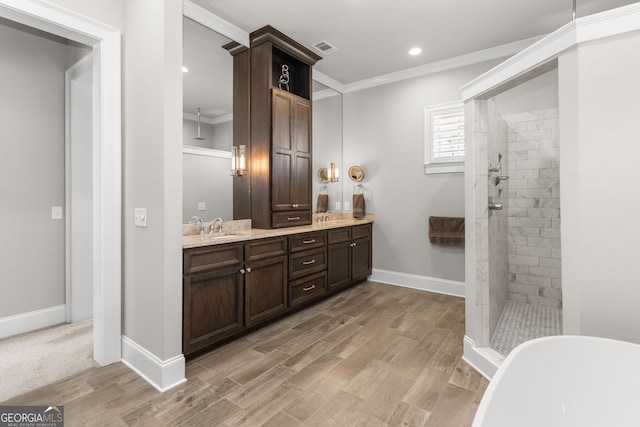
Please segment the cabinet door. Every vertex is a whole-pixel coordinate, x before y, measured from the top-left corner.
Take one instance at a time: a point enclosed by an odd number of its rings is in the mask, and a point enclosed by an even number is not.
[[[312,150],[311,127],[311,103],[307,100],[281,90],[273,89],[272,96],[272,171],[271,175],[272,183],[272,211],[297,210],[311,210],[311,154]]]
[[[286,296],[287,294],[287,256],[279,256],[260,261],[249,263],[245,269],[245,322],[247,326],[252,326],[284,312],[287,306]]]
[[[352,277],[353,281],[364,279],[370,275],[372,271],[372,241],[371,237],[367,237],[358,239],[351,243]]]
[[[185,276],[183,284],[183,353],[188,354],[206,347],[243,330],[243,277],[238,267],[214,270],[210,272]]]
[[[272,183],[272,208],[274,211],[283,210],[291,210],[293,202],[291,196],[291,182],[294,177],[295,159],[295,148],[293,144],[294,139],[292,135],[294,126],[293,107],[294,101],[292,96],[286,92],[274,89],[272,93],[272,171],[271,175]]]
[[[295,209],[304,210],[311,210],[311,175],[312,167],[311,163],[312,151],[311,122],[312,124],[311,111],[311,105],[308,100],[294,96],[293,105],[293,135],[294,141],[293,146],[295,151],[294,156],[295,165],[291,185],[291,193],[292,203]]]
[[[351,242],[344,242],[342,243],[332,244],[328,246],[328,262],[327,279],[329,291],[345,286],[351,283]]]

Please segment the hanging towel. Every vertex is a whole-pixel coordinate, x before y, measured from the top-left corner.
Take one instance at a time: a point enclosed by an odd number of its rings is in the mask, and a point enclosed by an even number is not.
[[[457,217],[442,217],[430,216],[428,221],[429,223],[429,241],[433,244],[437,244],[459,246],[464,246],[465,240],[465,219]]]
[[[316,213],[326,213],[328,209],[328,202],[329,198],[328,194],[318,194],[317,203]]]
[[[365,217],[366,213],[364,194],[361,193],[357,194],[353,194],[353,217],[357,219],[361,219]]]

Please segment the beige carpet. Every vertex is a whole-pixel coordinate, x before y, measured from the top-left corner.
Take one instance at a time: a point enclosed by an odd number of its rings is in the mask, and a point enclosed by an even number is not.
[[[98,365],[93,358],[93,324],[92,319],[72,324],[64,324],[7,338],[0,340],[0,402],[14,397]]]

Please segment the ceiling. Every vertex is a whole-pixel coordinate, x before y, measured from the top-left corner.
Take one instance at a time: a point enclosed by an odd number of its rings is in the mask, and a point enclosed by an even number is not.
[[[321,54],[324,58],[316,64],[315,69],[343,84],[347,84],[381,75],[539,36],[552,32],[572,19],[573,0],[304,0],[191,0],[196,4],[248,32],[270,25],[310,48],[313,43],[327,41],[338,49],[335,53]],[[636,0],[577,0],[576,15],[580,17],[636,2]],[[423,53],[417,56],[408,55],[409,48],[421,46]]]
[[[573,0],[399,0],[395,2],[384,0],[190,0],[195,4],[249,33],[266,25],[272,26],[314,51],[312,44],[321,41],[327,41],[339,50],[326,54],[318,52],[323,58],[313,68],[341,85],[351,85],[387,74],[431,64],[456,57],[517,42],[520,50],[534,38],[550,33],[572,20]],[[232,106],[232,56],[222,47],[229,39],[195,22],[184,18],[184,64],[191,70],[184,74],[184,112],[195,116],[197,107],[202,107],[202,116],[206,119],[230,114]],[[577,0],[576,16],[581,17],[634,3],[636,0]],[[408,56],[408,50],[416,45],[422,49],[422,55]]]

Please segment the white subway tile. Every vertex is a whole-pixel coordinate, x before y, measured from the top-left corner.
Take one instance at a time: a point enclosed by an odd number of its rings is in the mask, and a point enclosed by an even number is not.
[[[550,228],[552,224],[552,218],[518,218],[518,225],[524,227],[531,227]]]
[[[516,132],[516,141],[528,141],[544,139],[548,139],[554,137],[552,129],[542,129],[538,130],[534,130],[521,132]]]
[[[560,239],[546,238],[528,237],[528,245],[533,247],[556,248],[560,248]]]
[[[552,198],[552,189],[532,189],[526,188],[528,189],[516,189],[516,197],[521,198]]]
[[[542,257],[549,257],[552,255],[551,248],[541,247],[533,247],[520,244],[517,248],[517,255],[533,256]]]
[[[551,168],[553,164],[552,159],[537,159],[533,160],[517,161],[516,164],[516,169],[542,169]]]
[[[534,266],[538,266],[539,261],[538,257],[527,256],[515,255],[510,255],[509,254],[508,259],[509,264],[514,264],[527,265],[531,267]]]
[[[516,282],[510,282],[508,286],[509,291],[515,293],[526,295],[539,295],[540,291],[538,286],[525,284]]]
[[[561,260],[552,258],[544,258],[542,257],[539,259],[540,267],[551,268],[559,270],[561,269]]]
[[[550,278],[561,278],[561,271],[560,269],[541,267],[531,266],[529,270],[529,274],[542,277],[549,279],[549,286],[551,286]]]
[[[528,150],[528,159],[553,159],[559,157],[559,148],[542,148],[535,150]]]
[[[546,307],[559,309],[563,307],[559,299],[543,297],[541,296],[527,295],[527,303],[534,305],[544,306]]]
[[[517,274],[516,277],[516,283],[540,287],[551,287],[551,278],[547,277],[537,276],[533,275]],[[533,268],[534,267],[530,268],[530,272],[532,272]]]
[[[560,210],[557,208],[529,208],[527,214],[528,218],[559,218],[560,214]]]
[[[527,179],[527,187],[534,189],[551,189],[555,188],[559,186],[559,179],[545,179]]]

